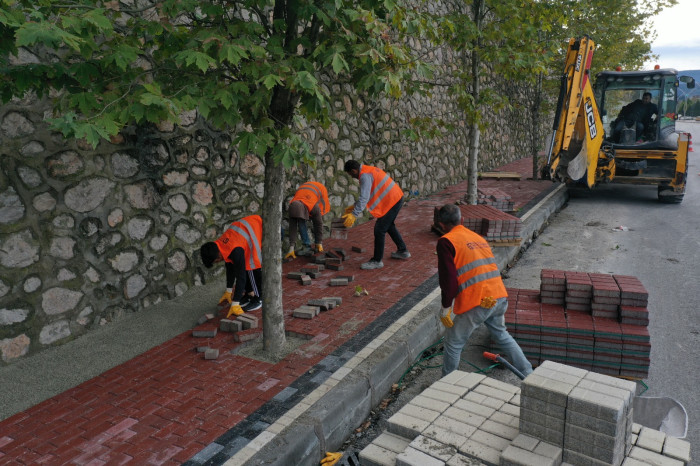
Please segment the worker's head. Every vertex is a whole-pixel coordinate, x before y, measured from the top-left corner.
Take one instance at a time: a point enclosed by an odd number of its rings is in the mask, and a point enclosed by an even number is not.
[[[214,242],[208,242],[201,246],[200,250],[201,260],[205,267],[210,268],[212,267],[214,263],[223,260],[223,257],[222,257],[218,247]]]
[[[443,230],[448,231],[461,223],[461,212],[458,206],[454,204],[446,204],[439,209],[438,216],[438,221],[443,229]]]
[[[344,171],[349,175],[354,178],[359,179],[360,169],[360,163],[354,160],[347,160],[344,166]]]
[[[650,92],[645,92],[643,95],[642,99],[643,103],[647,104],[651,102],[651,100],[652,96]]]

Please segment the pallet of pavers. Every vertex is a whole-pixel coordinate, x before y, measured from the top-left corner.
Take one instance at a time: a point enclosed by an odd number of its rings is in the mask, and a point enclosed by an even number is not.
[[[536,290],[509,289],[509,307],[505,317],[507,328],[519,344],[530,361],[535,365],[544,360],[551,360],[609,375],[640,379],[648,376],[651,346],[648,328],[648,293],[637,277],[627,276],[542,269],[539,294]]]
[[[636,383],[549,361],[545,361],[517,387],[481,374],[455,371],[435,382],[388,419],[386,430],[359,453],[362,466],[392,465],[409,466],[474,465],[507,466],[608,465],[620,466],[655,465],[684,466],[690,463],[690,443],[634,422],[633,400],[636,388]]]
[[[521,239],[522,221],[518,218],[501,211],[495,208],[485,205],[471,205],[459,204],[462,217],[462,224],[467,228],[484,237],[493,246],[509,246],[520,245]],[[434,216],[432,229],[440,234],[444,234],[439,227],[437,219],[439,209],[437,206],[434,211]]]
[[[488,205],[504,212],[510,212],[514,211],[514,203],[511,199],[511,196],[497,188],[477,188],[477,203],[481,205]],[[464,201],[468,201],[468,195],[465,195]]]

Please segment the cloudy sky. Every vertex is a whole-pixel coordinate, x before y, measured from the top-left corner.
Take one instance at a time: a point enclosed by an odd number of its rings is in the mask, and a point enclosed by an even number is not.
[[[661,68],[674,68],[678,70],[700,70],[700,0],[679,0],[677,5],[667,9],[651,20],[657,32],[657,38],[652,45],[652,52],[660,56],[658,60],[646,64],[645,69],[652,69],[655,64],[659,64]]]

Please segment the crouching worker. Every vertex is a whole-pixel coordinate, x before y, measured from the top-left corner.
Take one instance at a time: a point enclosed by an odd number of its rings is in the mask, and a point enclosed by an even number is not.
[[[206,268],[211,268],[214,263],[224,261],[226,269],[226,290],[219,302],[220,305],[226,304],[230,306],[227,318],[233,315],[240,315],[262,308],[261,289],[262,282],[261,263],[262,219],[257,215],[252,215],[233,222],[217,240],[205,243],[200,249],[201,259]]]
[[[315,242],[315,249],[318,253],[323,251],[322,241],[323,235],[323,223],[322,216],[326,214],[330,211],[330,204],[325,186],[317,182],[310,181],[303,184],[299,187],[290,203],[288,210],[289,218],[289,233],[290,249],[284,257],[285,259],[296,258],[295,247],[298,229],[301,236],[302,242],[306,250],[310,250],[311,246],[306,223],[310,218],[312,222]]]
[[[517,343],[507,331],[504,316],[508,306],[506,290],[501,278],[499,269],[489,244],[484,238],[463,226],[461,222],[461,211],[457,205],[449,204],[439,209],[438,222],[442,230],[448,232],[437,241],[438,273],[442,305],[440,318],[446,329],[445,336],[442,375],[445,376],[459,367],[461,353],[473,331],[483,324],[487,327],[493,340],[522,374],[526,376],[532,372],[532,367]]]

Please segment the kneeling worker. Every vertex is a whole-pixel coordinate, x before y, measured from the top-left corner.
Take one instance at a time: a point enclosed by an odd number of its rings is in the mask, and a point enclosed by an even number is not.
[[[330,204],[325,186],[318,182],[310,181],[303,184],[299,187],[290,203],[288,211],[289,215],[289,234],[290,248],[284,259],[296,258],[295,247],[298,229],[301,235],[302,242],[308,250],[311,246],[307,230],[306,222],[310,217],[312,222],[315,241],[315,250],[319,252],[323,251],[322,243],[323,233],[323,225],[322,216],[326,214],[330,211]]]
[[[436,248],[438,259],[438,272],[442,303],[441,320],[446,327],[442,375],[445,376],[459,367],[461,353],[473,331],[483,324],[488,328],[492,339],[509,358],[513,365],[525,376],[532,372],[532,367],[517,343],[505,328],[505,314],[508,306],[506,290],[501,278],[499,269],[489,244],[484,238],[463,226],[461,222],[461,211],[456,204],[443,205],[438,214],[438,225],[447,233],[438,240]]]
[[[259,215],[252,215],[233,222],[217,240],[205,243],[200,249],[201,259],[206,268],[211,268],[214,263],[224,261],[226,268],[226,290],[219,302],[220,305],[225,303],[231,305],[227,317],[234,315],[241,315],[245,312],[253,311],[262,308],[261,291],[262,280],[261,265],[262,220]],[[235,282],[235,291],[233,288]]]

